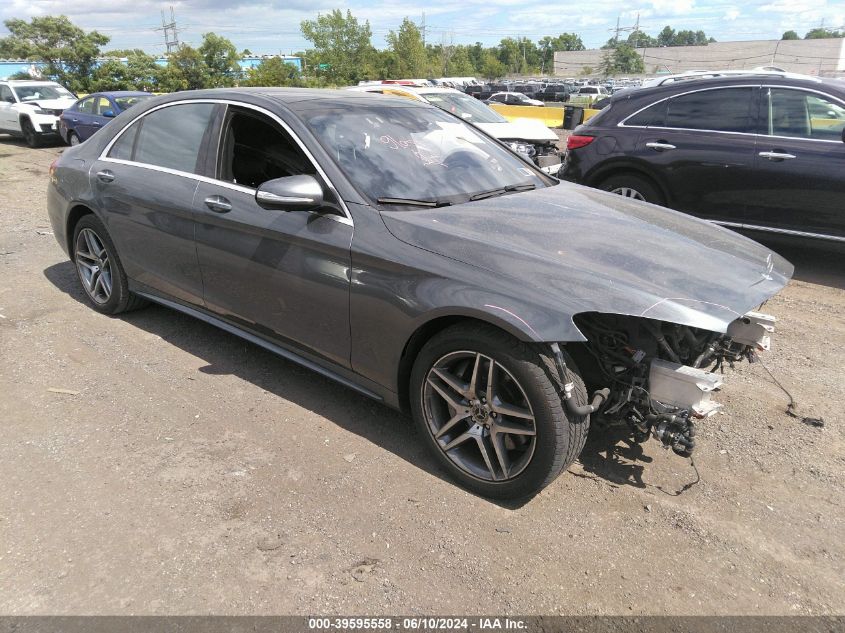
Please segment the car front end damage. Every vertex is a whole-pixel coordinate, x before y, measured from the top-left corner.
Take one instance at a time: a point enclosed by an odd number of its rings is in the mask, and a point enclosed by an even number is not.
[[[560,384],[559,389],[569,412],[574,415],[592,415],[593,421],[607,425],[627,425],[635,442],[642,443],[651,436],[680,456],[690,456],[695,446],[696,423],[715,414],[723,406],[712,397],[722,387],[724,367],[743,361],[756,362],[758,353],[769,351],[776,317],[753,311],[732,320],[724,333],[641,317],[593,313],[579,314],[574,321],[587,340],[583,343],[567,344],[566,351],[573,359],[587,384],[596,389],[592,403],[584,405],[575,404],[572,384]],[[566,376],[566,356],[558,343],[549,346],[556,376]]]

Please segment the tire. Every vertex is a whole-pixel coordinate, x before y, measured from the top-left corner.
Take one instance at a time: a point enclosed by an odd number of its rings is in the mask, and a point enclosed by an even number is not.
[[[75,265],[82,290],[90,306],[104,314],[114,315],[143,307],[147,302],[129,291],[127,278],[113,242],[104,225],[96,216],[90,214],[82,217],[74,228],[71,258]]]
[[[69,131],[67,138],[67,145],[72,146],[78,145],[82,142],[78,135],[73,131]]]
[[[628,197],[634,199],[641,200],[663,206],[665,205],[664,197],[653,183],[644,177],[631,173],[622,173],[611,176],[603,181],[599,186],[600,189]]]
[[[40,146],[41,140],[29,118],[23,118],[21,121],[21,130],[25,141],[30,148],[36,148]]]
[[[467,323],[452,326],[434,336],[422,349],[416,359],[410,377],[410,400],[413,418],[423,440],[446,471],[465,488],[483,496],[498,499],[521,499],[535,495],[575,461],[585,444],[589,427],[589,416],[571,416],[564,410],[562,400],[539,355],[540,347],[521,342],[501,330],[485,324]],[[586,388],[567,356],[569,371],[563,382],[574,382],[574,399],[580,404],[587,403]],[[492,362],[494,366],[493,404],[479,401],[487,394],[487,377]],[[475,390],[470,389],[473,372],[477,375]],[[449,385],[456,383],[466,389],[462,393]],[[484,459],[481,446],[486,445],[489,461]],[[443,390],[456,405],[448,405]],[[503,429],[522,429],[515,435]],[[534,418],[530,421],[525,418],[526,413]],[[445,375],[452,383],[440,379]]]

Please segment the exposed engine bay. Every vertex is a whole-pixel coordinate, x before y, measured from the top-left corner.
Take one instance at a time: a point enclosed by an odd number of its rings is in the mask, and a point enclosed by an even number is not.
[[[570,412],[581,415],[590,414],[597,423],[629,425],[635,442],[643,442],[651,436],[681,456],[690,456],[695,446],[696,421],[714,415],[722,405],[711,398],[721,387],[724,368],[744,360],[755,362],[759,352],[768,350],[776,318],[762,313],[750,312],[730,323],[726,333],[717,333],[692,327],[638,317],[592,313],[578,315],[574,321],[588,342],[567,346],[567,350],[577,364],[589,389],[597,389],[591,405],[579,406],[573,402],[571,384],[563,385],[563,396]],[[565,375],[565,359],[556,343],[552,348],[559,375]]]

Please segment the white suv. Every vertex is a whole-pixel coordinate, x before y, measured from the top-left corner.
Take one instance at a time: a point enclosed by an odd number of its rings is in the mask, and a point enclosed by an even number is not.
[[[58,135],[58,121],[62,111],[75,103],[77,99],[75,95],[57,83],[49,81],[10,80],[0,82],[0,131],[16,136],[23,136],[30,147],[37,147],[45,137]]]

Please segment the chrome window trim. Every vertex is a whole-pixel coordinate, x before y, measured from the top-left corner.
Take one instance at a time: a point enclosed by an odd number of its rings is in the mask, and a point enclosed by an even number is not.
[[[113,146],[126,131],[151,113],[171,106],[202,103],[232,105],[254,110],[269,117],[283,128],[297,144],[338,200],[344,216],[326,213],[318,215],[325,217],[332,218],[344,224],[353,225],[352,216],[345,202],[334,185],[313,155],[307,147],[285,121],[278,116],[263,107],[230,99],[219,99],[204,98],[200,99],[189,99],[170,102],[156,106],[138,116],[111,139],[99,156],[101,161],[134,166],[185,177],[237,191],[254,195],[256,189],[189,172],[182,171],[141,162],[112,158],[108,156]]]
[[[776,84],[764,84],[748,85],[744,84],[727,86],[710,87],[679,93],[657,100],[627,116],[623,120],[616,124],[616,127],[631,129],[642,129],[655,130],[705,132],[715,134],[727,134],[776,139],[796,140],[820,143],[831,143],[842,144],[841,140],[810,139],[810,138],[727,131],[698,128],[679,128],[659,126],[626,125],[626,121],[648,108],[668,100],[693,93],[723,89],[740,88],[775,88],[797,90],[816,93],[839,102],[845,107],[845,101],[829,93],[804,87],[788,86]]]
[[[845,237],[836,236],[774,227],[769,227],[724,221],[715,220],[711,220],[712,223],[725,227],[759,231],[801,237],[820,239],[838,242],[845,242]]]

